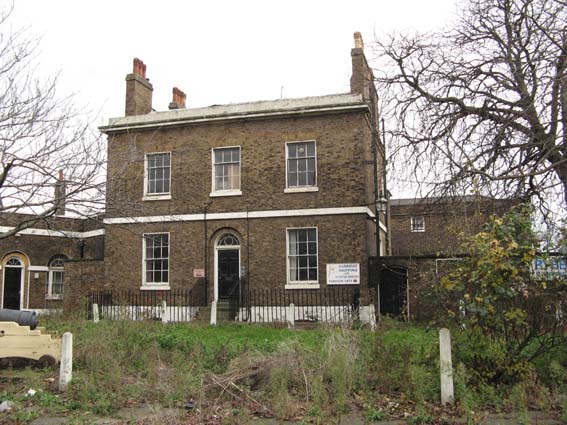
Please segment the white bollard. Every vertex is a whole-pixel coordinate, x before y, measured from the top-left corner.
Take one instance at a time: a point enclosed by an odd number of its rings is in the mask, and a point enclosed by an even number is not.
[[[166,300],[163,300],[162,303],[162,308],[161,315],[162,323],[168,323],[167,314],[166,316],[167,310],[167,305]]]
[[[211,308],[210,323],[212,325],[216,325],[217,321],[217,301],[213,301],[211,304]]]
[[[454,401],[454,396],[453,375],[452,366],[451,343],[450,331],[443,327],[439,332],[440,354],[440,368],[441,390],[441,404],[452,404]]]
[[[370,327],[372,332],[375,332],[376,328],[376,314],[374,304],[370,304],[368,308],[369,319]]]
[[[59,390],[62,392],[66,391],[68,385],[72,378],[72,368],[73,346],[73,337],[71,332],[65,332],[62,337],[62,347],[60,367]]]
[[[294,303],[290,303],[287,310],[287,315],[288,327],[293,329],[295,320],[294,321],[295,311],[295,307]]]
[[[92,307],[93,318],[93,322],[96,323],[100,322],[99,321],[99,311],[98,304],[96,303],[94,303]]]

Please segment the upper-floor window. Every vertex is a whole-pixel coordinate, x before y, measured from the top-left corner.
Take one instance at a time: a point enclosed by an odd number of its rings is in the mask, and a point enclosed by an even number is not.
[[[288,284],[318,284],[318,258],[317,235],[317,228],[297,228],[297,229],[287,229],[287,242]]]
[[[51,259],[48,265],[47,298],[54,299],[63,299],[63,288],[64,284],[63,280],[64,276],[64,260],[67,258],[62,255],[58,255]]]
[[[165,152],[163,153],[154,153],[145,155],[145,180],[144,195],[148,198],[162,198],[160,199],[168,198],[170,194],[171,178],[171,152]]]
[[[213,189],[211,195],[237,195],[241,194],[240,169],[240,147],[227,147],[225,148],[217,148],[213,149],[213,182],[212,180]]]
[[[307,141],[305,142],[292,142],[286,143],[286,192],[317,190],[317,179],[316,148],[315,141]]]
[[[411,232],[425,232],[425,221],[424,216],[411,216]]]
[[[152,288],[162,289],[169,286],[169,233],[155,233],[153,234],[144,234],[143,239],[143,282],[142,289]]]

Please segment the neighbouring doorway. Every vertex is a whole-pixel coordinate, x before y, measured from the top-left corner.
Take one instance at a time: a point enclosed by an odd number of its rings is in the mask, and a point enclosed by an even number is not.
[[[408,272],[405,267],[389,267],[381,270],[380,293],[380,310],[381,314],[398,318],[407,313],[407,280]]]
[[[2,308],[16,310],[20,310],[21,306],[21,296],[23,277],[23,264],[20,259],[13,257],[8,260],[4,266],[3,287],[3,299]]]

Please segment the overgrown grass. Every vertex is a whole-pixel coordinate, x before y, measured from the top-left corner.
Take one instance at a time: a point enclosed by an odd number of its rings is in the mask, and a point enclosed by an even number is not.
[[[226,416],[237,423],[252,414],[274,416],[283,419],[306,417],[312,422],[321,423],[356,410],[369,421],[413,414],[425,424],[438,409],[439,387],[438,330],[384,321],[375,333],[362,329],[320,327],[313,330],[294,330],[248,325],[232,325],[212,327],[187,324],[167,325],[157,322],[110,322],[90,323],[80,319],[51,318],[42,324],[53,331],[74,333],[74,377],[67,393],[59,396],[56,386],[57,369],[12,371],[20,377],[14,384],[0,384],[0,400],[9,399],[18,405],[10,419],[25,423],[44,413],[81,416],[85,414],[112,415],[120,407],[146,404],[180,408],[190,402],[200,414],[226,405]],[[553,353],[532,372],[529,382],[515,387],[499,388],[470,386],[474,376],[459,359],[466,358],[458,344],[459,336],[455,331],[454,357],[456,393],[459,409],[448,413],[464,415],[474,424],[481,409],[512,410],[525,414],[528,408],[549,409],[566,407],[551,402],[565,394],[567,354],[563,351]],[[25,395],[29,387],[39,390],[34,396]]]

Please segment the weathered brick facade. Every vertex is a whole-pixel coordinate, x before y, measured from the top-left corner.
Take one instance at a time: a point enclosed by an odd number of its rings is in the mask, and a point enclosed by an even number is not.
[[[353,74],[351,80],[351,93],[310,98],[271,101],[184,110],[185,94],[175,87],[171,111],[140,114],[151,100],[151,91],[145,81],[145,65],[136,59],[133,73],[127,76],[126,118],[111,119],[109,125],[100,129],[108,135],[108,180],[105,249],[105,288],[144,289],[143,252],[144,233],[168,234],[170,249],[167,288],[190,288],[203,283],[203,278],[194,276],[193,270],[204,270],[209,301],[214,298],[218,268],[215,244],[221,234],[232,233],[240,242],[240,276],[252,288],[291,288],[288,279],[287,237],[289,228],[317,228],[317,281],[306,285],[314,290],[326,287],[326,265],[334,263],[358,263],[360,267],[360,286],[365,303],[368,286],[367,258],[376,252],[373,206],[377,188],[382,189],[383,147],[371,137],[377,123],[377,97],[371,75],[361,44],[352,49]],[[286,184],[286,143],[314,142],[316,151],[316,185],[291,191]],[[214,193],[213,149],[239,147],[240,192],[235,197]],[[165,196],[152,198],[144,193],[147,182],[147,154],[165,153],[170,159],[170,187]],[[140,108],[135,104],[141,92],[144,97]],[[373,171],[375,155],[377,160],[377,182]]]
[[[395,199],[390,201],[390,220],[392,255],[396,256],[443,255],[451,255],[466,252],[462,244],[465,239],[481,231],[483,225],[491,214],[501,214],[511,208],[518,201],[469,196],[468,197],[452,198]],[[423,217],[423,229],[412,229],[412,217]]]
[[[102,258],[104,249],[104,236],[95,230],[103,226],[101,221],[69,218],[54,216],[36,223],[33,228],[22,231],[18,235],[7,238],[0,239],[0,262],[2,269],[0,276],[0,308],[4,306],[4,281],[7,261],[16,257],[21,264],[20,308],[39,309],[61,309],[63,305],[63,299],[56,296],[50,296],[47,292],[47,288],[50,260],[58,256],[62,256],[67,259],[88,258]],[[9,228],[17,223],[31,217],[21,214],[4,214],[0,217],[2,228]]]

